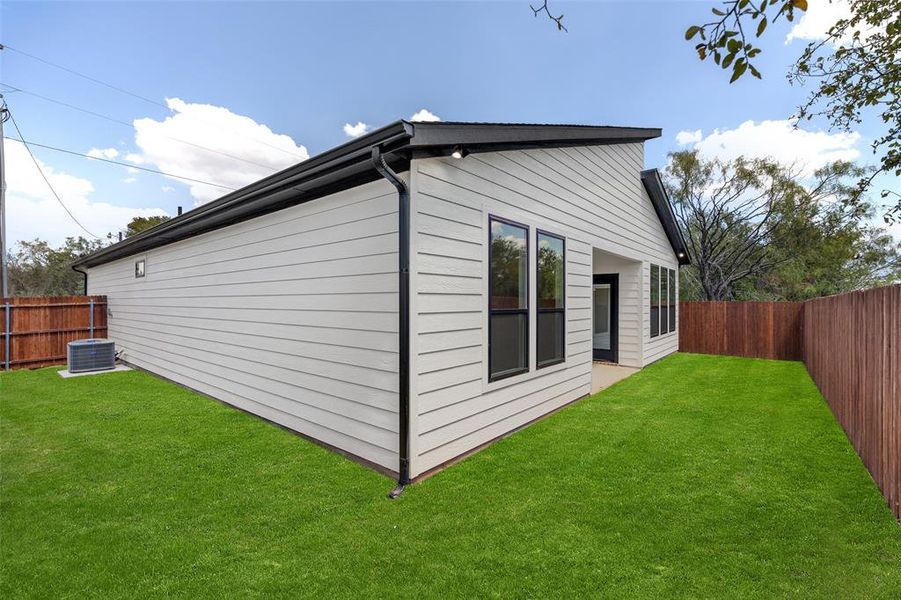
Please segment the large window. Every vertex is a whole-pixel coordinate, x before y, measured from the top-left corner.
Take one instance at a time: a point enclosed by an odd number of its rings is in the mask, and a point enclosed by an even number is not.
[[[528,273],[529,255],[528,228],[513,222],[491,217],[489,221],[490,226],[489,273],[489,379],[493,381],[528,371],[529,367],[528,349],[529,345],[529,290]]]
[[[652,264],[650,268],[650,309],[649,313],[650,323],[650,337],[655,337],[659,335],[676,331],[676,305],[677,299],[676,270]]]
[[[650,270],[650,337],[655,337],[659,335],[660,331],[659,327],[660,321],[659,315],[660,313],[660,295],[659,278],[660,268],[656,265],[651,265]]]
[[[537,364],[539,368],[563,362],[565,358],[565,257],[564,239],[538,230],[537,237],[537,355]]]

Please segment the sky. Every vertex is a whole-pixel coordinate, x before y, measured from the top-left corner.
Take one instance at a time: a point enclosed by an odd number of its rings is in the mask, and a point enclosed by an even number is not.
[[[0,87],[25,140],[131,165],[123,166],[32,146],[40,172],[21,143],[5,139],[9,241],[41,238],[58,245],[66,236],[116,234],[133,217],[187,210],[399,118],[510,122],[567,123],[660,127],[664,135],[646,144],[646,167],[665,167],[668,152],[694,147],[710,157],[769,156],[801,165],[807,173],[837,158],[876,164],[869,145],[880,132],[874,119],[847,133],[827,130],[827,123],[812,121],[795,130],[788,119],[810,89],[790,85],[784,76],[808,40],[818,38],[845,9],[843,2],[816,1],[800,21],[771,23],[758,65],[763,81],[746,76],[730,86],[727,74],[709,62],[701,63],[683,35],[689,25],[706,20],[715,0],[550,2],[552,13],[563,13],[568,33],[559,32],[546,17],[534,18],[528,0],[493,2],[19,2],[1,0],[0,19]],[[885,176],[876,181],[877,188],[901,189],[897,178]],[[42,176],[47,176],[72,218],[54,197]],[[4,135],[19,138],[12,122],[5,123]],[[195,181],[162,176],[142,169],[161,171]],[[48,61],[84,75],[90,80],[41,61]],[[901,224],[891,230],[901,240]]]

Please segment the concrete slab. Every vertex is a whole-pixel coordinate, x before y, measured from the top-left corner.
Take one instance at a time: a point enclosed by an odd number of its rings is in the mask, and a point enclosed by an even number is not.
[[[626,367],[610,363],[598,362],[594,362],[592,366],[592,377],[591,394],[594,394],[626,378],[639,371],[639,368]]]
[[[63,378],[71,378],[85,376],[102,374],[116,372],[130,371],[133,369],[125,365],[116,365],[115,368],[106,370],[98,371],[71,373],[67,370],[58,371],[59,376]]]

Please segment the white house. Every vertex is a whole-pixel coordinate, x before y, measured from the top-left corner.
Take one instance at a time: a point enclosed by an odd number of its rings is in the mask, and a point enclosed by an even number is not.
[[[644,170],[643,143],[660,135],[660,129],[614,127],[397,121],[77,261],[74,268],[86,274],[86,293],[108,295],[110,333],[125,361],[281,425],[399,479],[400,487],[591,392],[593,359],[639,368],[677,350],[677,272],[689,259],[657,170]]]

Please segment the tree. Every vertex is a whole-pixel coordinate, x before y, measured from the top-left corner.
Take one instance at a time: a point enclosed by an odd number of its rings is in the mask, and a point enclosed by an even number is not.
[[[809,185],[804,185],[796,169],[763,159],[726,161],[702,159],[695,151],[671,153],[666,182],[679,223],[685,233],[693,264],[682,270],[682,298],[688,299],[724,300],[745,299],[800,299],[855,289],[895,278],[899,276],[898,247],[892,245],[891,238],[865,223],[873,208],[867,203],[846,201],[857,189],[847,181],[862,176],[865,171],[848,163],[837,163],[816,171]]]
[[[155,215],[157,216],[140,217],[142,216],[134,217],[128,224],[126,230],[125,236],[130,237],[169,220],[170,220],[170,217],[162,215]]]
[[[83,293],[83,276],[71,269],[72,262],[80,257],[98,250],[104,246],[103,240],[89,240],[79,236],[66,238],[64,245],[58,248],[53,248],[45,241],[36,239],[30,242],[20,241],[17,252],[9,256],[9,279],[10,293],[14,296],[39,296],[78,295]]]
[[[879,168],[858,179],[857,192],[848,200],[853,202],[862,197],[874,178],[882,172],[901,176],[901,63],[901,0],[849,0],[851,16],[837,21],[828,31],[824,40],[808,44],[796,63],[789,69],[788,78],[793,83],[803,84],[810,80],[817,82],[817,86],[797,111],[796,119],[826,118],[831,128],[848,131],[861,121],[866,111],[875,111],[886,132],[872,143],[874,153],[882,152]],[[764,35],[769,22],[783,18],[792,22],[796,10],[807,11],[808,0],[758,0],[758,5],[750,0],[727,0],[713,8],[714,20],[690,26],[685,33],[686,40],[701,38],[695,48],[701,61],[710,58],[723,69],[732,69],[731,83],[748,73],[757,78],[763,77],[752,61],[763,50],[755,45],[755,39]],[[901,194],[896,190],[881,190],[882,198],[892,198],[894,203],[885,215],[887,223],[901,217]]]

